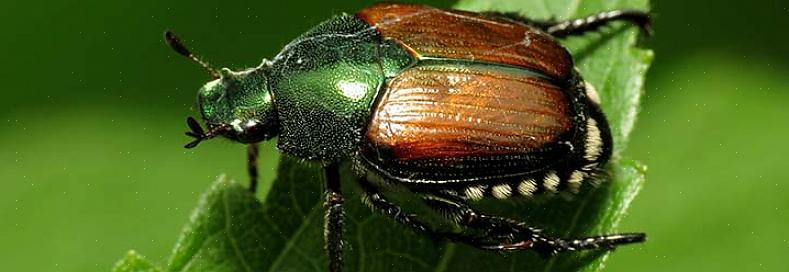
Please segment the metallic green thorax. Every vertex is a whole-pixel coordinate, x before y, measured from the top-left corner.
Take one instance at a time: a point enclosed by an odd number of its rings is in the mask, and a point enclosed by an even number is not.
[[[286,153],[308,159],[336,159],[350,156],[357,151],[370,116],[373,104],[387,77],[393,76],[416,60],[400,47],[383,40],[376,30],[354,16],[346,14],[334,17],[320,24],[291,43],[273,60],[268,72],[269,88],[272,94],[279,121],[279,148]]]

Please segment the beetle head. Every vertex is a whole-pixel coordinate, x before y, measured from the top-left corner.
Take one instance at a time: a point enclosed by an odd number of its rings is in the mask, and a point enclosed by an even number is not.
[[[237,72],[224,68],[219,71],[220,77],[205,84],[198,92],[198,106],[209,132],[207,136],[221,135],[232,140],[244,143],[253,143],[270,139],[278,134],[278,122],[271,95],[268,89],[268,81],[266,76],[267,64],[265,61],[260,67]],[[212,131],[214,135],[210,135]]]
[[[194,118],[189,117],[186,122],[191,130],[185,134],[196,139],[184,146],[190,148],[194,147],[202,141],[221,135],[232,140],[243,143],[254,143],[272,138],[279,133],[276,113],[268,87],[267,72],[270,65],[268,61],[264,61],[259,67],[238,72],[225,68],[218,71],[212,68],[208,64],[197,57],[171,32],[167,31],[165,35],[165,41],[173,50],[197,63],[207,70],[214,79],[203,86],[198,93],[198,107],[208,129],[204,130]]]

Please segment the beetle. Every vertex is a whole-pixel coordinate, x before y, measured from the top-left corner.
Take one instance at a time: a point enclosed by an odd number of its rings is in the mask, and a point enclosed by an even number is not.
[[[342,270],[343,195],[340,187],[338,164],[347,160],[354,163],[366,205],[418,232],[483,249],[500,251],[531,250],[547,256],[564,251],[613,247],[646,240],[644,233],[627,233],[576,239],[553,238],[520,221],[481,213],[470,206],[470,202],[486,197],[503,199],[578,190],[585,181],[599,174],[613,152],[611,134],[596,91],[581,78],[568,51],[555,39],[595,31],[615,20],[633,23],[649,34],[650,14],[634,10],[615,10],[567,21],[537,21],[512,13],[486,12],[479,13],[441,9],[422,5],[385,3],[375,5],[353,14],[342,14],[326,20],[285,46],[273,60],[263,60],[259,66],[239,71],[223,68],[217,71],[192,53],[171,31],[164,34],[168,46],[206,68],[214,79],[199,89],[197,102],[206,130],[191,116],[187,120],[193,140],[185,148],[195,147],[199,142],[219,136],[248,145],[250,190],[256,190],[258,143],[278,137],[278,150],[287,155],[322,163],[325,172],[326,242],[330,271]],[[416,215],[405,212],[385,195],[391,185],[404,188],[429,205],[447,215],[447,219],[464,229],[458,232],[442,232],[433,229]]]

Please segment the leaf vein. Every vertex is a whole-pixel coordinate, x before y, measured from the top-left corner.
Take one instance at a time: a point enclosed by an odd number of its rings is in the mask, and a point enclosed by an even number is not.
[[[246,271],[253,271],[250,266],[247,262],[239,247],[238,246],[238,242],[232,234],[231,231],[232,224],[231,221],[233,217],[230,212],[230,209],[226,199],[228,199],[226,195],[229,192],[225,191],[222,194],[223,210],[225,214],[225,231],[234,253],[238,258],[245,270]]]

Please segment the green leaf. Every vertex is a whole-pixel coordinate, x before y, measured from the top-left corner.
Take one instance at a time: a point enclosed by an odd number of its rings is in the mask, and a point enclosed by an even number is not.
[[[136,252],[132,250],[128,252],[126,256],[121,260],[116,263],[112,270],[114,272],[159,272],[163,270],[155,266],[144,258]]]
[[[268,224],[261,205],[254,196],[243,186],[220,177],[216,183],[204,194],[179,238],[168,264],[168,271],[260,271],[267,264],[261,256],[271,254],[266,247],[280,235],[262,228]]]
[[[320,269],[327,266],[325,261],[320,258],[323,252],[322,223],[323,213],[321,199],[322,173],[318,167],[311,167],[296,160],[282,160],[278,170],[278,177],[275,181],[264,206],[244,186],[221,177],[202,197],[177,243],[169,262],[167,271],[300,271]],[[304,256],[299,263],[291,263],[293,255]],[[316,236],[313,240],[299,241],[305,237]],[[280,267],[286,263],[288,267]]]

